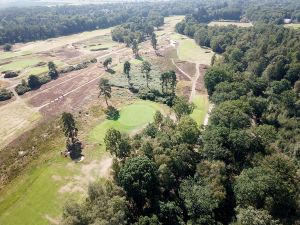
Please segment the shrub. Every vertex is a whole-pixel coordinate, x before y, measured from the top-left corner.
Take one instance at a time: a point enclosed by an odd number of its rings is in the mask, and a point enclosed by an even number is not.
[[[8,44],[6,44],[3,46],[3,50],[6,51],[11,51],[12,47],[12,45]]]
[[[49,75],[45,75],[40,77],[39,76],[40,85],[42,85],[51,81],[51,77]]]
[[[120,115],[119,112],[116,108],[112,106],[108,106],[105,112],[107,117],[107,119],[112,120],[116,120],[118,119]]]
[[[11,92],[6,89],[0,89],[0,101],[4,101],[10,99],[12,96],[13,95],[12,92]]]
[[[19,76],[18,75],[18,73],[13,71],[6,71],[4,77],[5,78],[11,78]]]
[[[26,83],[26,85],[22,84],[18,84],[15,88],[15,92],[16,91],[18,95],[22,95],[31,90],[28,86]]]
[[[30,75],[28,79],[28,85],[30,88],[31,89],[36,89],[40,87],[41,85],[41,83],[39,77],[35,75]]]

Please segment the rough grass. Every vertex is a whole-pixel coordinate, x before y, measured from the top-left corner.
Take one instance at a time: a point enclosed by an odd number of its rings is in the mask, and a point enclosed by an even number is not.
[[[203,124],[204,120],[209,108],[209,103],[208,96],[206,95],[199,95],[201,94],[194,96],[193,103],[195,104],[195,108],[191,116],[197,123],[199,125]]]
[[[228,21],[214,21],[212,22],[211,22],[207,25],[210,26],[225,26],[234,25],[240,27],[250,27],[254,25],[251,23],[236,22]]]
[[[193,39],[188,39],[181,41],[177,51],[178,53],[179,59],[182,60],[197,63],[203,64],[210,65],[211,61],[211,59],[214,53],[211,50],[205,49],[196,44]]]
[[[30,54],[32,54],[28,51],[27,53],[26,51],[24,52],[15,51],[5,52],[1,51],[0,54],[0,58],[1,60],[8,59],[16,57],[25,55]]]
[[[11,103],[9,103],[9,104],[2,107],[1,106],[0,115],[0,149],[5,143],[6,142],[17,136],[21,133],[25,131],[27,129],[33,126],[35,122],[39,120],[41,117],[40,113],[28,106],[24,103],[19,101],[15,101]]]
[[[116,46],[116,42],[110,42],[106,43],[93,45],[88,47],[89,50],[94,51],[98,50],[99,49],[108,49],[113,47]]]

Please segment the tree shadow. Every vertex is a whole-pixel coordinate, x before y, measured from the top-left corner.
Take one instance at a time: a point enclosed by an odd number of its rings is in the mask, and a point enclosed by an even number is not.
[[[111,74],[115,74],[116,72],[116,71],[110,68],[105,71]]]

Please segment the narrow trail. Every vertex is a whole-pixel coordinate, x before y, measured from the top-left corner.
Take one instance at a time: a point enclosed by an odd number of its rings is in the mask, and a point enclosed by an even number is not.
[[[199,63],[196,63],[195,66],[196,66],[196,70],[195,77],[191,80],[192,82],[192,90],[190,95],[189,102],[192,102],[193,99],[196,95],[196,86],[199,78],[201,74],[200,75],[199,65],[200,67]]]
[[[175,62],[173,58],[171,60],[173,65],[184,75],[190,80],[192,80],[191,76],[181,69]]]

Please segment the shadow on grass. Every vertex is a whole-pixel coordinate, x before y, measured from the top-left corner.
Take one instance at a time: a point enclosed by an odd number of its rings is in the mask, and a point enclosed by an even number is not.
[[[105,71],[111,74],[115,74],[116,72],[116,71],[110,68]]]

